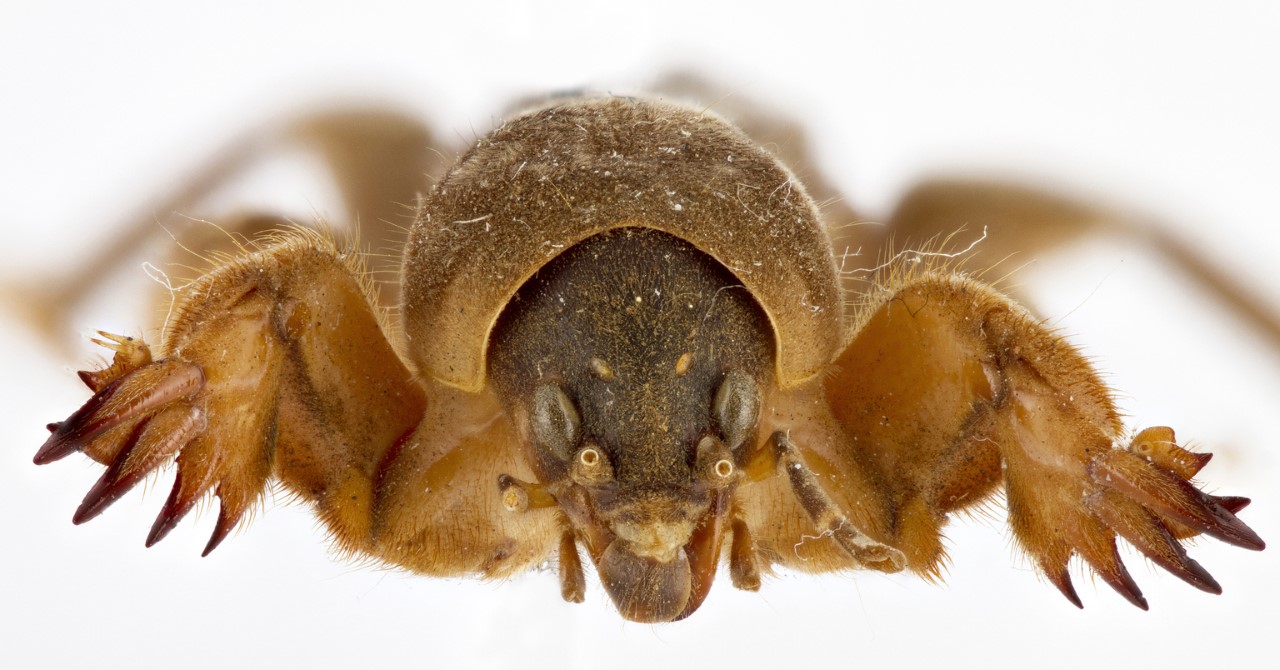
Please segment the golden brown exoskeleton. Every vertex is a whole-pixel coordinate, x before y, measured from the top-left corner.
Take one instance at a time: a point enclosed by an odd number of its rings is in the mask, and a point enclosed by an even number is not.
[[[402,328],[393,328],[378,305],[357,254],[342,252],[322,234],[284,232],[183,288],[156,353],[139,340],[104,335],[117,354],[109,369],[81,375],[96,395],[57,425],[34,459],[43,464],[80,450],[108,467],[75,514],[76,523],[94,517],[151,471],[176,459],[178,478],[147,540],[159,541],[202,498],[214,492],[222,504],[207,553],[235,526],[273,477],[314,506],[343,549],[426,574],[501,577],[557,556],[563,598],[583,600],[583,549],[623,617],[641,621],[679,620],[698,609],[723,561],[735,586],[754,591],[771,565],[817,572],[856,568],[937,576],[945,553],[939,532],[951,513],[982,502],[1003,485],[1014,536],[1053,584],[1079,606],[1066,566],[1076,554],[1127,600],[1147,606],[1115,550],[1118,536],[1191,585],[1216,594],[1220,586],[1182,547],[1181,540],[1202,533],[1245,548],[1263,549],[1263,541],[1235,515],[1249,500],[1208,495],[1189,482],[1209,458],[1178,447],[1168,427],[1126,434],[1107,389],[1080,354],[994,288],[940,266],[886,264],[869,293],[850,297],[812,200],[787,169],[733,128],[710,114],[664,103],[611,98],[572,101],[522,115],[477,142],[426,196],[404,252]]]

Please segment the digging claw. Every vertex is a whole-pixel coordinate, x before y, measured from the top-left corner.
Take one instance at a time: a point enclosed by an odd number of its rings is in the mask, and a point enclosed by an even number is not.
[[[95,518],[157,468],[172,460],[208,424],[203,410],[189,402],[205,387],[205,375],[198,365],[175,360],[152,362],[149,348],[141,340],[99,332],[104,339],[94,341],[117,352],[112,365],[102,371],[81,373],[81,378],[96,393],[65,421],[49,423],[50,436],[33,457],[36,464],[47,464],[79,451],[108,466],[73,514],[73,523],[80,524]],[[162,538],[192,506],[202,491],[184,491],[180,485],[183,479],[180,466],[178,484],[148,537],[148,546]]]
[[[1223,588],[1203,566],[1189,556],[1180,541],[1202,533],[1240,547],[1259,550],[1266,546],[1259,536],[1235,515],[1251,502],[1247,497],[1215,496],[1202,492],[1188,480],[1209,462],[1210,455],[1190,452],[1173,443],[1173,432],[1165,427],[1141,431],[1128,449],[1111,449],[1093,459],[1085,468],[1094,488],[1083,500],[1086,513],[1075,525],[1072,553],[1078,553],[1108,585],[1136,606],[1146,610],[1148,604],[1117,554],[1114,538],[1121,537],[1162,568],[1196,588],[1212,594],[1220,594]],[[1073,603],[1080,604],[1066,572],[1066,557],[1041,565],[1051,582]]]
[[[73,516],[73,523],[79,525],[96,517],[123,495],[147,474],[148,470],[123,471],[123,466],[133,451],[145,425],[145,423],[135,430],[126,447],[95,483],[85,497]]]
[[[1251,503],[1251,499],[1246,497],[1236,496],[1211,496],[1217,503],[1232,514],[1237,514]]]
[[[1097,575],[1115,591],[1135,606],[1145,611],[1149,609],[1148,603],[1123,562],[1113,539],[1108,553],[1092,556],[1088,553],[1083,554],[1086,560],[1094,570]]]
[[[183,474],[180,468],[171,491],[147,536],[145,546],[149,548],[165,538],[195,505],[200,495],[184,495],[183,486]]]
[[[224,504],[220,506],[217,521],[213,532],[202,552],[202,557],[207,557],[214,549],[218,547],[238,521],[238,517],[233,517],[228,514],[227,506]]]
[[[1049,580],[1067,600],[1080,609],[1083,609],[1083,604],[1070,578],[1066,561],[1064,560],[1061,566],[1055,569],[1051,569],[1047,567],[1043,567],[1043,572]]]
[[[1095,482],[1125,495],[1161,516],[1233,545],[1258,551],[1265,547],[1265,542],[1218,499],[1201,491],[1193,485],[1173,472],[1153,465],[1138,455],[1124,450],[1113,450],[1089,464],[1089,473]],[[1234,505],[1241,505],[1243,499],[1227,498]]]
[[[84,405],[63,422],[50,424],[53,428],[50,436],[37,452],[33,460],[38,466],[54,462],[72,453],[85,450],[86,446],[108,430],[144,418],[173,401],[188,399],[201,389],[205,382],[202,370],[195,365],[173,361],[166,361],[141,368],[111,382],[100,390]]]
[[[92,519],[130,490],[148,474],[168,461],[196,434],[206,427],[204,412],[194,407],[180,406],[168,408],[138,424],[127,437],[122,448],[110,462],[107,469],[88,493],[73,517],[73,522],[79,524]]]

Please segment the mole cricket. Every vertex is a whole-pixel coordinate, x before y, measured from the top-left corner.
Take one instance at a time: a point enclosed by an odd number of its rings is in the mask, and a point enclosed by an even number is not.
[[[1196,589],[1219,594],[1220,585],[1182,546],[1199,534],[1258,551],[1264,541],[1237,516],[1248,498],[1207,494],[1191,481],[1210,458],[1180,446],[1171,428],[1123,426],[1110,390],[1080,353],[1015,301],[941,251],[896,249],[888,232],[918,239],[970,203],[966,184],[941,185],[912,197],[888,231],[837,231],[790,169],[748,136],[710,112],[656,100],[601,97],[560,100],[516,116],[479,140],[434,184],[425,183],[403,251],[398,311],[371,279],[361,253],[324,233],[283,225],[212,256],[202,275],[175,289],[173,308],[156,342],[101,332],[98,342],[115,353],[107,368],[79,374],[94,395],[64,421],[54,423],[34,462],[47,464],[79,451],[107,467],[74,514],[74,523],[91,520],[155,470],[176,462],[178,476],[145,542],[158,543],[200,500],[216,496],[220,508],[205,554],[215,549],[275,481],[313,506],[341,551],[427,575],[502,578],[554,560],[564,600],[581,603],[586,589],[583,553],[623,618],[646,623],[684,619],[703,603],[722,564],[735,588],[757,590],[771,569],[908,571],[937,580],[946,554],[941,531],[950,516],[1004,493],[1012,537],[1069,602],[1082,606],[1066,570],[1074,555],[1126,600],[1146,610],[1147,602],[1117,553],[1118,537]],[[853,277],[844,264],[845,235],[882,248],[882,260]]]

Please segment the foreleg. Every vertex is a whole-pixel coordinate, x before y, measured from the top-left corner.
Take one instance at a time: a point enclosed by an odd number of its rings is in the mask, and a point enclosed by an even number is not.
[[[298,495],[313,502],[344,547],[368,551],[373,478],[387,450],[415,429],[424,413],[425,395],[385,338],[378,314],[356,264],[317,233],[289,233],[272,246],[220,266],[182,290],[156,358],[142,341],[110,337],[117,358],[107,370],[81,375],[96,395],[66,421],[50,426],[52,434],[36,455],[36,463],[48,463],[78,450],[109,466],[76,512],[77,524],[98,514],[149,473],[173,460],[178,464],[176,482],[147,539],[148,546],[162,539],[202,497],[214,492],[221,502],[217,525],[204,552],[214,549],[259,497],[273,473]]]
[[[1127,440],[1110,392],[1081,354],[995,290],[960,276],[924,275],[898,284],[867,316],[826,381],[826,395],[833,412],[855,447],[849,457],[875,474],[889,500],[893,540],[914,570],[935,575],[943,555],[939,530],[950,512],[987,500],[1000,483],[1006,491],[1010,524],[1017,541],[1071,602],[1080,605],[1066,570],[1071,555],[1080,555],[1100,577],[1137,606],[1147,605],[1116,552],[1115,536],[1124,537],[1155,562],[1198,588],[1217,593],[1220,588],[1199,564],[1187,557],[1178,540],[1201,532],[1245,548],[1262,549],[1263,541],[1234,515],[1248,500],[1205,495],[1188,481],[1209,459],[1178,448],[1169,429],[1151,429]]]

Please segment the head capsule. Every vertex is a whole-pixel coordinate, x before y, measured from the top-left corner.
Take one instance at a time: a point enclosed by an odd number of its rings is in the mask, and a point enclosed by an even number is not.
[[[524,439],[532,470],[563,512],[596,565],[601,581],[625,617],[646,621],[671,620],[691,613],[706,594],[720,553],[721,521],[727,518],[746,452],[754,446],[763,390],[773,384],[773,335],[758,304],[733,275],[712,259],[672,235],[644,228],[619,228],[578,243],[540,270],[520,291],[495,326],[490,355],[490,376]]]

